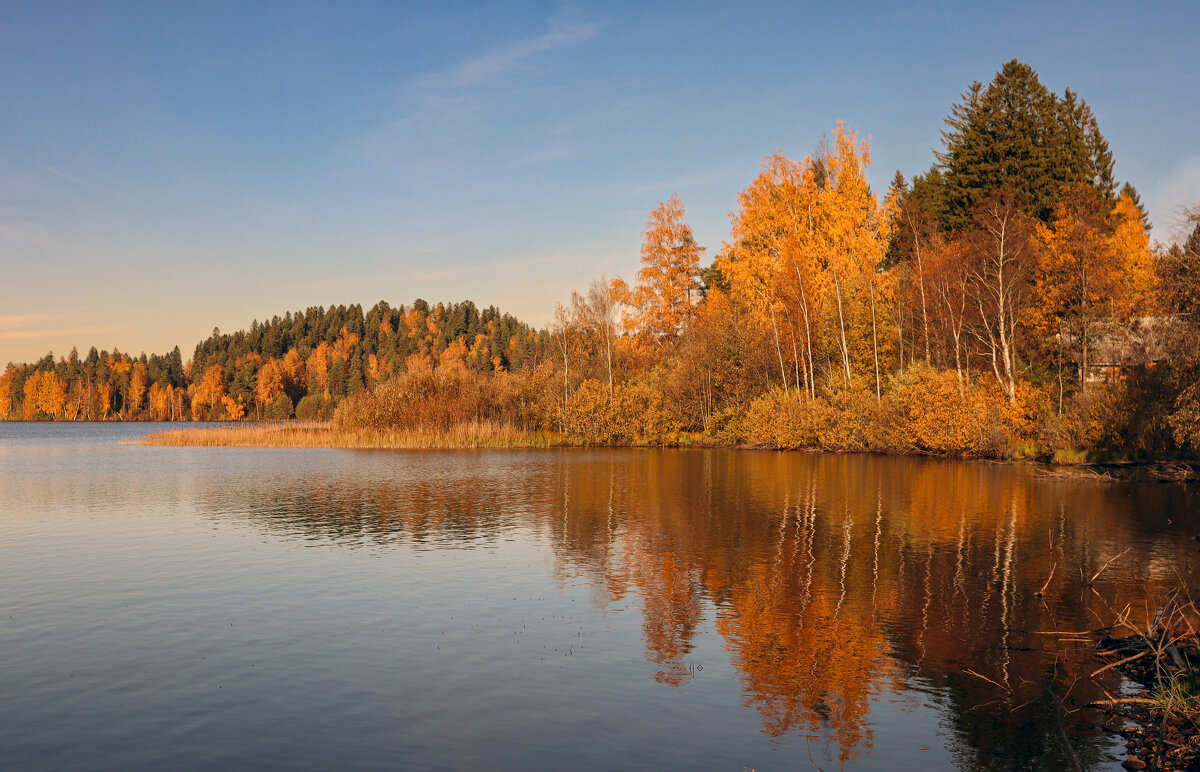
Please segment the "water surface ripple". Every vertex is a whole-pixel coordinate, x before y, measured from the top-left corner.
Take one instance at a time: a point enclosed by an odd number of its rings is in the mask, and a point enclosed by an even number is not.
[[[1172,484],[1108,484],[1039,479],[1027,467],[941,460],[718,450],[579,449],[439,452],[170,448],[120,444],[155,427],[142,424],[0,424],[0,769],[329,768],[477,769],[616,768],[1053,769],[1067,766],[1043,687],[1062,689],[1092,668],[1037,631],[1089,629],[1127,605],[1145,616],[1146,599],[1182,581],[1197,586],[1197,492]],[[1087,769],[1117,769],[1120,749],[1087,709],[1065,717],[1076,750]],[[1101,695],[1100,686],[1080,682],[1071,691],[1078,704]],[[1129,547],[1090,588],[1080,580]],[[1045,598],[1034,597],[1055,563],[1058,567]]]

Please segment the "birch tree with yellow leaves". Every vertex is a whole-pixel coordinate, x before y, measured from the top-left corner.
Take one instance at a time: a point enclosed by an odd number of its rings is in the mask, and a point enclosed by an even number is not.
[[[699,262],[704,249],[696,243],[692,229],[684,220],[686,211],[678,194],[674,194],[650,212],[644,231],[641,258],[642,267],[638,272],[636,286],[630,287],[622,279],[615,279],[611,286],[612,293],[632,311],[626,317],[626,329],[645,336],[657,346],[673,343],[692,318],[695,304],[699,299]]]
[[[869,145],[839,123],[835,129],[832,143],[824,147],[818,157],[795,162],[779,152],[767,158],[758,177],[739,196],[739,210],[733,215],[732,238],[717,263],[729,280],[734,299],[755,312],[751,316],[770,329],[782,386],[789,389],[788,348],[793,362],[791,383],[815,397],[818,358],[839,359],[838,376],[848,388],[857,369],[863,375],[873,370],[877,396],[881,389],[881,327],[892,325],[885,296],[890,293],[890,281],[879,273],[891,233],[890,199],[881,202],[866,182],[865,169],[870,162]]]
[[[788,390],[788,368],[785,364],[785,336],[781,334],[781,319],[796,324],[789,325],[792,339],[799,341],[792,346],[793,384],[815,396],[814,334],[819,332],[823,277],[815,262],[814,244],[818,193],[811,158],[796,162],[777,152],[763,160],[762,172],[738,195],[739,209],[732,217],[732,237],[718,261],[721,271],[728,278],[733,298],[752,312],[747,317],[770,330],[782,386]],[[801,327],[801,335],[795,335],[796,327]]]

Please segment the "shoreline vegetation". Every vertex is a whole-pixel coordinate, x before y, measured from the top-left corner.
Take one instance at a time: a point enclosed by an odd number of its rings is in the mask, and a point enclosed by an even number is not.
[[[361,447],[538,447],[548,445],[702,445],[888,453],[1059,463],[1196,461],[1200,452],[1200,208],[1185,215],[1187,231],[1172,245],[1151,244],[1147,216],[1134,187],[1115,180],[1113,157],[1088,104],[1072,90],[1051,92],[1028,64],[1008,61],[988,84],[972,83],[951,110],[934,166],[909,180],[898,172],[885,192],[869,185],[870,145],[841,123],[800,161],[774,152],[738,197],[729,238],[706,265],[677,194],[652,209],[644,228],[640,269],[633,280],[597,278],[557,307],[549,328],[538,330],[497,309],[471,303],[315,307],[275,317],[231,334],[214,329],[186,361],[178,348],[163,356],[96,351],[8,366],[0,376],[0,420],[297,421],[287,426],[161,436],[152,442]]]
[[[911,453],[891,453],[875,449],[815,448],[809,447],[783,448],[773,445],[722,442],[717,438],[698,433],[681,433],[652,444],[634,442],[595,444],[585,438],[554,431],[527,431],[492,423],[463,423],[444,430],[419,429],[379,430],[343,427],[334,422],[289,422],[233,423],[216,426],[176,428],[153,432],[131,444],[157,446],[200,447],[366,449],[420,450],[425,449],[539,449],[563,447],[720,448],[744,450],[786,450],[808,452],[861,452],[891,455],[915,455]],[[1200,480],[1200,464],[1185,460],[1142,459],[1138,460],[1099,460],[1077,455],[1064,455],[1045,460],[1021,458],[1003,459],[925,453],[920,455],[992,461],[1035,462],[1042,464],[1035,474],[1038,478],[1101,481],[1154,481],[1187,482]]]
[[[164,446],[296,448],[389,449],[530,448],[544,448],[567,445],[566,439],[559,434],[547,432],[528,432],[490,424],[464,424],[444,432],[432,432],[415,429],[387,431],[377,431],[358,429],[341,429],[332,422],[276,422],[272,423],[235,423],[214,427],[191,427],[165,430],[152,433],[132,444]]]

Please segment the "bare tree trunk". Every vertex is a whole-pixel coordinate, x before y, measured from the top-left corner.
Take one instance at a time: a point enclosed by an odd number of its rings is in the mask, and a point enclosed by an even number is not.
[[[977,290],[976,299],[984,332],[977,334],[981,341],[987,344],[994,374],[1010,401],[1016,398],[1016,324],[1019,313],[1018,300],[1018,283],[1020,279],[1020,265],[1018,261],[1022,250],[1020,237],[1015,230],[1019,225],[1010,201],[994,202],[985,215],[990,218],[984,229],[992,241],[987,245],[982,265],[973,272]],[[994,302],[994,309],[986,307]],[[1010,245],[1010,235],[1014,243]]]
[[[875,305],[874,284],[874,274],[871,275],[870,282],[870,300],[872,323],[872,335],[877,402],[881,402],[881,385],[878,346],[876,315]]]
[[[797,263],[793,259],[793,264],[797,277],[800,291],[801,309],[804,317],[808,372],[808,381],[811,397],[815,398],[815,366],[813,358],[810,321],[809,312],[803,280]]]
[[[788,330],[791,338],[793,351],[794,381],[798,390],[802,389],[802,383],[804,391],[807,392],[807,384],[806,379],[802,382],[801,367],[800,361],[801,361],[795,334],[795,326],[790,317],[790,313],[785,308],[785,312],[787,319]]]
[[[848,347],[846,336],[842,297],[839,278],[836,268],[832,268],[832,274],[834,278],[838,309],[841,351],[843,360],[845,377],[845,384],[848,389],[851,380]]]
[[[769,307],[773,327],[776,351],[781,371],[781,375],[784,391],[788,390],[787,374],[783,359],[778,328],[776,321],[775,313],[773,307]]]

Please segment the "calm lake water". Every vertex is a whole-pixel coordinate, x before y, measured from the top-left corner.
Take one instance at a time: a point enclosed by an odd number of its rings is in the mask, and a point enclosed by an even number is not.
[[[1064,645],[1032,631],[1093,629],[1130,603],[1136,616],[1147,614],[1145,599],[1182,581],[1197,587],[1200,494],[1175,484],[1118,484],[1040,479],[1028,467],[922,459],[714,450],[375,451],[167,448],[120,444],[157,427],[146,424],[0,424],[0,769],[303,768],[525,769],[542,768],[743,769],[1056,769],[1067,765],[1043,685],[1060,690],[1097,665],[1060,656]],[[1086,769],[1119,769],[1118,739],[1092,727],[1096,714],[1079,709],[1064,720]],[[1083,681],[1070,693],[1080,705],[1102,693]],[[1081,581],[1128,547],[1089,589]],[[1057,564],[1045,600],[1034,596]]]

